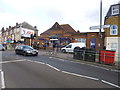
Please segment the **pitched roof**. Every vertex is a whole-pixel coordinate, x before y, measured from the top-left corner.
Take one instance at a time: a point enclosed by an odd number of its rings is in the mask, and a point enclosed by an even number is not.
[[[63,28],[64,32],[68,33],[71,32],[77,33],[76,32],[69,24],[68,24],[61,24],[63,25],[59,25]]]
[[[21,24],[23,28],[25,28],[33,30],[39,30],[37,29],[26,22],[24,22],[22,23],[17,25],[16,27],[20,27]]]
[[[52,30],[59,30],[63,28],[57,23],[59,22],[55,22],[55,24],[49,29]]]
[[[111,16],[120,16],[120,3],[112,5],[111,5],[105,17],[106,18],[110,17]],[[119,14],[112,15],[112,6],[116,6],[119,5]]]
[[[63,30],[65,34],[66,33],[76,33],[76,32],[69,24],[65,24],[59,25],[58,22],[54,22],[56,23],[49,29],[42,33],[40,34],[49,34],[51,32],[49,31],[56,30]]]

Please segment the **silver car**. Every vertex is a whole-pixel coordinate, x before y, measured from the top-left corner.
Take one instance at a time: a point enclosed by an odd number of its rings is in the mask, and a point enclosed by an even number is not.
[[[0,51],[5,51],[5,47],[4,49],[3,45],[0,44]]]

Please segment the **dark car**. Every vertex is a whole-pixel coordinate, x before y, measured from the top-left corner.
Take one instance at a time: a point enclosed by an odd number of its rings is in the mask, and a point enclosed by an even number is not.
[[[20,45],[16,47],[15,50],[16,55],[17,54],[21,54],[25,56],[28,55],[32,55],[37,56],[38,54],[38,50],[35,49],[30,46],[26,45]]]

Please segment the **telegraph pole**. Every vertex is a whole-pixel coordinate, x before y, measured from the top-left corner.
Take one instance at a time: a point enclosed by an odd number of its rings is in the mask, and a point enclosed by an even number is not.
[[[103,48],[101,48],[102,45],[102,41],[101,43],[102,39],[102,33],[101,35],[102,24],[102,0],[100,2],[100,23],[99,36],[99,50]]]

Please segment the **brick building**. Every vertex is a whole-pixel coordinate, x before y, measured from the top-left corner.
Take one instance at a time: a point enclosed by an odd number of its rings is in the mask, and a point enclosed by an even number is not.
[[[97,52],[99,48],[99,32],[80,32],[82,33],[78,32],[74,35],[73,39],[74,37],[75,41],[73,42],[79,42],[86,43],[86,47],[89,48],[94,48]],[[101,42],[102,40],[101,44],[101,48],[105,47],[104,46],[104,42],[105,34],[104,32],[100,33],[102,34],[102,38]]]
[[[59,25],[57,21],[53,26],[44,32],[40,34],[40,36],[35,39],[34,42],[35,43],[37,44],[38,42],[40,46],[41,44],[41,47],[47,44],[48,42],[49,44],[49,45],[51,48],[53,43],[57,43],[60,47],[62,47],[72,42],[74,42],[85,43],[88,49],[89,48],[94,48],[97,52],[98,48],[98,41],[99,37],[98,39],[99,33],[97,32],[85,32],[75,31],[69,24],[65,24]],[[102,33],[103,37],[102,42],[102,48],[104,44],[104,33]]]
[[[49,42],[49,44],[52,48],[52,44],[55,43],[59,45],[59,46],[63,46],[69,44],[71,42],[73,42],[73,38],[72,38],[74,33],[76,33],[76,31],[68,24],[64,24],[60,25],[56,22],[53,26],[44,32],[40,34],[40,37],[37,37],[34,41],[34,43],[38,43],[42,46],[48,44]]]
[[[111,27],[107,29],[105,29],[105,35],[106,33],[105,41],[106,49],[108,50],[112,50],[116,51],[116,57],[118,57],[114,60],[118,61],[118,59],[120,59],[119,57],[120,53],[120,27],[119,29],[120,25],[120,3],[112,5],[111,5],[105,17],[105,21],[104,22],[105,24],[109,24]]]

